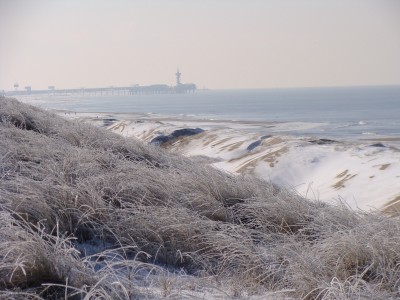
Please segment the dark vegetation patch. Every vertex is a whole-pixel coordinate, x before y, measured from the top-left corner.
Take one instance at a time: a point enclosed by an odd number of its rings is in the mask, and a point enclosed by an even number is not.
[[[251,143],[247,148],[246,150],[248,151],[252,151],[253,150],[257,147],[261,145],[262,141],[268,139],[272,137],[272,135],[267,135],[260,137],[260,139],[256,141]]]
[[[249,151],[251,151],[257,147],[261,145],[262,141],[260,140],[253,142],[248,146],[246,150]]]
[[[378,142],[380,143],[371,144],[370,146],[372,147],[385,148],[386,146],[382,143]]]
[[[337,141],[329,139],[322,138],[320,139],[309,140],[308,142],[312,144],[323,145],[337,143]]]
[[[116,118],[104,118],[103,121],[103,126],[106,127],[110,126],[119,120],[115,119]]]
[[[179,129],[174,131],[169,135],[160,135],[151,140],[150,144],[155,145],[162,145],[166,143],[172,143],[178,139],[179,138],[184,137],[191,136],[204,132],[204,130],[200,128],[187,128],[183,129]]]

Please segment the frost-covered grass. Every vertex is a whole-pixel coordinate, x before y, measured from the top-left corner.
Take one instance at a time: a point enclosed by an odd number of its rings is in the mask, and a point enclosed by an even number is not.
[[[183,157],[171,154],[161,149],[78,122],[67,121],[53,114],[11,99],[0,98],[0,298],[11,299],[157,299],[161,298],[186,299],[232,298],[265,299],[293,298],[316,299],[393,299],[400,298],[400,219],[378,213],[353,212],[340,203],[335,206],[303,198],[293,192],[251,177],[233,176]]]

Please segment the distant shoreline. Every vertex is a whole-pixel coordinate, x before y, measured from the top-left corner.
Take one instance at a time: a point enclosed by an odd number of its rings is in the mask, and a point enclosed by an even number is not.
[[[349,89],[356,88],[354,89],[364,88],[368,89],[369,88],[373,89],[380,88],[400,88],[400,84],[377,84],[375,85],[346,85],[308,86],[300,86],[278,87],[263,87],[241,88],[197,88],[196,91],[201,92],[214,91],[212,92],[225,91],[247,91],[268,90],[298,90],[321,89]],[[26,91],[19,91],[15,93],[17,91],[13,90],[0,89],[0,96],[27,96],[30,95],[24,92]],[[51,90],[42,89],[42,94],[34,94],[37,95],[44,96],[53,94]],[[60,90],[76,90],[82,91],[82,89],[76,88],[61,88]],[[93,87],[94,88],[86,88],[87,90],[94,89],[102,89]]]
[[[202,93],[186,94],[107,96],[68,96],[18,97],[21,101],[40,106],[44,108],[69,111],[104,113],[142,114],[151,117],[157,116],[161,118],[227,121],[253,123],[303,123],[314,124],[303,131],[293,126],[290,134],[320,136],[326,138],[346,138],[358,140],[373,137],[400,137],[400,121],[398,117],[400,113],[400,87],[394,89],[374,87],[363,89],[356,88],[324,89],[316,88],[312,89],[248,90],[213,90]]]

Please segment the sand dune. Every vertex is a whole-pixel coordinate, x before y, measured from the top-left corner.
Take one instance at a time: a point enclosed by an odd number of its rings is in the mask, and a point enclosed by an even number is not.
[[[236,299],[399,299],[400,224],[399,217],[392,217],[378,211],[371,212],[355,211],[341,204],[334,205],[306,199],[289,190],[251,176],[231,176],[228,172],[244,172],[276,176],[283,172],[288,180],[315,167],[315,174],[330,163],[324,178],[331,190],[342,191],[372,170],[382,184],[382,174],[396,174],[398,167],[393,148],[349,144],[320,139],[297,138],[257,131],[255,124],[197,123],[184,124],[178,120],[145,120],[139,116],[134,119],[84,115],[76,117],[119,132],[119,135],[75,120],[69,121],[34,107],[28,106],[11,99],[0,98],[0,155],[1,159],[0,198],[0,298],[13,299]],[[148,140],[161,134],[169,137],[162,146],[198,159],[190,159],[120,134],[137,134]],[[206,130],[181,130],[201,126]],[[386,185],[379,190],[384,194],[390,187]],[[399,198],[388,204],[396,207]],[[202,132],[197,135],[184,136],[196,132]],[[218,168],[207,166],[210,162]]]
[[[214,166],[231,173],[252,174],[296,190],[300,194],[309,198],[330,202],[339,200],[344,201],[352,208],[369,209],[383,209],[400,197],[400,160],[399,139],[385,137],[355,141],[333,141],[315,140],[315,137],[297,137],[284,135],[285,130],[294,126],[309,126],[308,124],[247,122],[238,122],[203,120],[185,120],[177,118],[153,118],[143,115],[116,114],[111,117],[118,119],[111,125],[106,126],[109,130],[127,136],[132,136],[147,142],[162,134],[169,134],[175,130],[185,128],[201,128],[206,131],[196,136],[180,138],[165,146],[171,151],[193,157],[198,156],[205,156],[212,159]],[[102,125],[102,120],[111,116],[101,115],[99,119],[92,114],[79,114],[78,118]],[[248,150],[249,145],[256,145],[253,150]],[[265,135],[272,135],[264,139]]]

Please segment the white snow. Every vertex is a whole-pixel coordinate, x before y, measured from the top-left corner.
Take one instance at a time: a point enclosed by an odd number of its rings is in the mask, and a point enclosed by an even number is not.
[[[311,199],[317,199],[328,202],[340,200],[346,202],[351,207],[355,209],[359,208],[365,210],[384,208],[386,204],[400,196],[400,151],[398,147],[400,139],[383,139],[385,147],[372,146],[377,140],[352,141],[336,141],[330,144],[319,145],[308,142],[316,138],[290,136],[284,135],[286,130],[292,130],[294,124],[274,123],[245,122],[202,120],[190,120],[174,118],[162,118],[145,115],[129,115],[113,114],[112,117],[121,120],[109,125],[108,129],[128,137],[135,137],[148,143],[155,137],[161,134],[168,135],[177,129],[188,128],[202,128],[206,132],[193,136],[179,139],[169,147],[169,150],[188,156],[205,156],[213,159],[213,165],[228,172],[253,174],[260,177],[296,190],[301,194]],[[89,114],[80,114],[84,119],[99,123],[105,116],[95,118]],[[260,145],[250,151],[246,150],[248,146],[266,135],[273,135],[260,141]]]
[[[292,122],[285,123],[269,122],[251,122],[207,120],[197,120],[185,117],[173,116],[162,116],[153,114],[95,113],[73,113],[61,110],[60,115],[69,118],[82,120],[104,127],[104,119],[118,119],[106,128],[127,137],[135,137],[147,143],[160,134],[168,135],[176,129],[201,127],[205,132],[197,135],[180,139],[170,146],[168,150],[188,156],[205,156],[211,158],[214,166],[232,173],[249,173],[296,190],[301,194],[309,198],[330,202],[340,200],[347,202],[350,207],[366,210],[384,208],[387,203],[400,198],[400,137],[381,137],[365,133],[365,139],[356,141],[340,140],[330,144],[319,145],[308,142],[317,138],[287,136],[286,132],[298,129],[310,129],[324,124]],[[273,135],[261,141],[260,145],[248,152],[247,147],[265,135]],[[31,98],[19,100],[37,105],[49,99]],[[383,143],[385,147],[370,146],[379,142]]]

